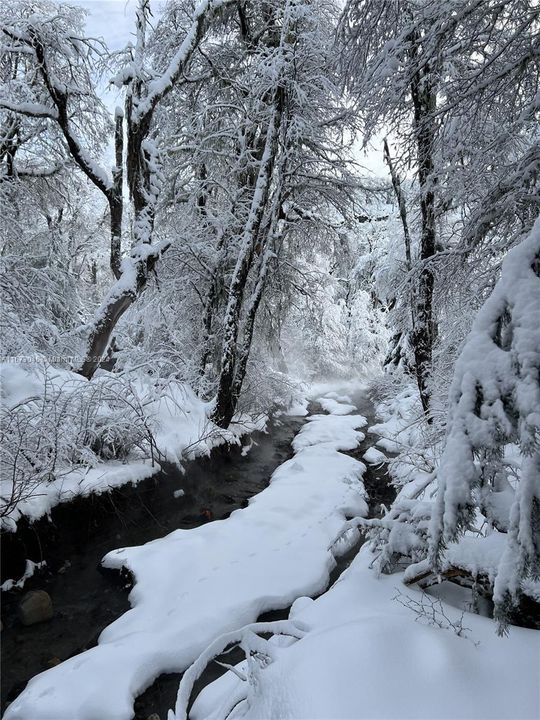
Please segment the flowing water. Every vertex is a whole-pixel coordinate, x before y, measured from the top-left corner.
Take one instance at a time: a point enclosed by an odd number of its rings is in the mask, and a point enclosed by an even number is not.
[[[274,470],[292,456],[291,441],[303,423],[303,419],[282,416],[269,424],[268,433],[255,433],[253,447],[246,453],[236,447],[215,449],[209,458],[199,458],[188,464],[184,475],[174,466],[167,467],[153,478],[100,495],[77,499],[53,509],[50,520],[44,519],[31,525],[20,523],[17,534],[5,534],[2,539],[2,571],[6,577],[16,577],[23,572],[25,558],[47,561],[46,569],[27,581],[24,590],[43,589],[51,595],[55,613],[51,621],[24,628],[16,619],[16,609],[22,591],[3,592],[2,617],[4,628],[2,634],[2,708],[22,691],[30,678],[56,664],[95,645],[102,630],[130,608],[127,597],[132,578],[102,569],[99,561],[109,551],[119,547],[138,545],[163,536],[177,528],[192,528],[215,519],[222,519],[238,508],[245,507],[249,499],[266,487]],[[164,720],[168,709],[173,706],[181,674],[162,676],[136,700],[135,720],[144,720],[154,712]],[[389,504],[394,496],[384,467],[370,466],[363,478],[369,495],[370,515],[376,513],[380,503]],[[365,393],[354,397],[353,402],[372,424],[374,420],[373,406]],[[362,543],[361,539],[357,546],[339,559],[330,579],[330,585],[348,565]],[[198,683],[198,690],[220,675],[224,669],[213,663]],[[288,609],[263,614],[259,620],[272,620],[288,617]],[[374,440],[368,437],[351,455],[360,458]],[[228,653],[227,662],[235,662],[233,654]],[[184,496],[174,496],[178,489],[184,490]]]

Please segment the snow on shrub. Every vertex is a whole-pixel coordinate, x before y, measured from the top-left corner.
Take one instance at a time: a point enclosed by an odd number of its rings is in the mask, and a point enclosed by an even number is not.
[[[141,401],[129,382],[105,374],[91,383],[75,374],[47,366],[35,367],[31,371],[17,365],[3,364],[2,369],[3,392],[0,431],[0,473],[3,481],[0,502],[0,517],[8,514],[16,505],[32,496],[43,482],[50,482],[76,465],[96,466],[101,460],[125,459],[131,454],[141,457],[153,456],[154,441]]]
[[[406,583],[421,581],[431,574],[432,580],[458,575],[492,595],[501,632],[523,593],[533,597],[538,593],[540,567],[540,218],[527,238],[507,254],[500,279],[475,320],[458,359],[450,392],[446,435],[441,439],[439,422],[425,438],[420,432],[413,397],[407,388],[379,408],[386,421],[369,429],[381,436],[377,444],[400,454],[388,465],[395,484],[402,486],[386,517],[367,521],[372,548],[376,553],[375,565],[380,572],[394,572],[397,563],[410,563],[405,574]]]
[[[430,530],[430,563],[439,568],[446,546],[470,528],[479,510],[493,527],[498,523],[493,510],[502,494],[511,499],[506,526],[506,543],[494,582],[494,598],[497,616],[503,624],[512,605],[517,602],[523,581],[529,578],[538,579],[540,575],[540,224],[539,217],[528,237],[508,254],[503,264],[501,276],[493,292],[480,311],[457,361],[449,398],[450,406],[447,436],[438,474],[438,494]],[[521,460],[520,478],[512,483],[503,460],[504,447],[513,442],[519,449]]]

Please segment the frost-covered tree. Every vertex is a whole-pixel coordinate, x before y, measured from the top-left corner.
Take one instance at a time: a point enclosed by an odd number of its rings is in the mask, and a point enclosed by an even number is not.
[[[216,11],[227,5],[227,0],[204,0],[192,10],[187,30],[161,69],[152,68],[147,52],[149,0],[140,0],[137,12],[135,46],[124,55],[113,83],[124,89],[125,110],[117,108],[113,121],[109,118],[99,97],[97,71],[108,56],[106,49],[98,42],[84,36],[82,10],[47,2],[29,6],[23,2],[4,6],[0,22],[8,68],[0,100],[0,106],[6,114],[6,128],[15,119],[30,117],[34,123],[45,120],[61,139],[65,157],[105,196],[109,209],[110,231],[110,265],[116,281],[107,294],[88,329],[88,342],[80,372],[88,378],[92,377],[106,351],[115,326],[147,285],[148,278],[161,254],[169,247],[170,241],[153,242],[156,209],[162,180],[155,117],[158,107],[177,82],[183,81],[191,58]],[[123,186],[124,178],[128,184],[132,213],[132,247],[128,254],[122,255]],[[115,154],[115,164],[110,174],[100,165],[98,152],[107,127],[111,128],[111,138]],[[13,164],[14,150],[3,153],[8,169]]]
[[[351,115],[344,109],[332,60],[332,41],[339,10],[330,3],[276,2],[252,2],[237,7],[221,30],[206,37],[192,63],[190,82],[176,87],[169,97],[162,118],[164,173],[162,228],[167,234],[172,226],[181,239],[162,265],[161,300],[171,287],[183,297],[182,304],[167,313],[170,319],[185,312],[199,321],[186,339],[198,364],[198,390],[208,397],[216,396],[215,419],[224,425],[231,422],[246,377],[252,371],[268,375],[279,352],[282,318],[276,318],[276,304],[286,313],[286,299],[302,285],[302,278],[295,274],[296,259],[326,245],[331,254],[348,208],[354,205],[357,186],[348,157],[350,138],[343,136]],[[173,5],[156,30],[156,62],[186,17]],[[262,349],[250,366],[250,350],[254,342],[269,348],[271,361],[262,362]],[[162,335],[171,338],[170,322]]]
[[[486,238],[500,250],[492,255],[494,270],[507,249],[535,219],[538,200],[538,126],[534,119],[538,107],[539,9],[530,0],[460,0],[411,2],[349,0],[341,24],[345,79],[357,103],[366,142],[379,131],[390,132],[395,144],[386,157],[392,160],[393,182],[413,167],[415,183],[409,198],[408,228],[413,237],[411,313],[402,315],[408,324],[396,330],[402,336],[409,334],[422,405],[428,411],[433,390],[441,381],[434,369],[434,348],[448,328],[438,328],[439,292],[454,289],[456,273],[465,278],[464,258],[475,272],[462,282],[473,287],[471,299],[485,296],[493,288],[482,274]],[[478,307],[472,300],[471,318]]]
[[[450,392],[450,412],[444,450],[437,473],[438,495],[430,526],[430,562],[437,567],[448,543],[456,540],[474,525],[478,511],[486,517],[491,526],[506,534],[506,541],[494,581],[494,598],[498,619],[504,622],[511,607],[518,600],[527,579],[540,579],[540,324],[540,219],[528,237],[510,252],[504,261],[500,280],[478,315],[458,359]],[[521,461],[517,479],[512,479],[503,461],[505,447],[511,443],[518,447]]]
[[[94,197],[84,184],[64,170],[51,177],[16,178],[0,183],[0,205],[2,212],[0,223],[1,244],[0,263],[0,290],[2,298],[2,356],[29,356],[45,354],[59,358],[58,363],[65,365],[79,343],[84,331],[84,323],[87,305],[96,301],[97,285],[96,269],[105,241],[99,218],[94,211]]]
[[[314,214],[315,207],[344,208],[350,196],[352,183],[347,174],[346,148],[342,148],[342,134],[346,117],[336,88],[329,57],[332,26],[335,22],[336,10],[328,4],[318,3],[286,2],[254,6],[251,18],[251,32],[259,35],[253,61],[249,65],[252,76],[262,79],[263,86],[257,93],[264,103],[266,117],[258,128],[262,150],[247,216],[240,235],[239,247],[227,294],[227,304],[223,324],[223,343],[215,413],[217,421],[226,425],[232,418],[246,372],[257,313],[270,272],[299,225],[305,234],[307,227],[318,228],[320,213]]]

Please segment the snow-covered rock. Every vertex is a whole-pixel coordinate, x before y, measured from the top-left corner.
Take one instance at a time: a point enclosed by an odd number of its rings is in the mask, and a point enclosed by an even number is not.
[[[387,456],[381,451],[374,447],[370,447],[362,456],[365,461],[370,464],[379,464],[383,463],[388,462]]]

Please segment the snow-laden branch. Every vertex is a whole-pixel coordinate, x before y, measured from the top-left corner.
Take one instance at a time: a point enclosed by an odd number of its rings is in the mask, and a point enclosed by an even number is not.
[[[436,568],[447,544],[457,539],[473,523],[478,503],[475,491],[480,488],[484,499],[496,490],[497,477],[489,460],[499,455],[503,446],[508,443],[518,444],[522,458],[521,476],[515,490],[514,506],[510,514],[506,550],[500,563],[495,582],[495,597],[499,619],[505,618],[503,605],[515,600],[520,591],[520,582],[527,573],[538,573],[540,565],[536,544],[539,531],[536,507],[540,501],[540,386],[538,373],[540,364],[540,217],[528,237],[519,245],[510,251],[504,261],[500,280],[478,315],[456,364],[453,382],[449,393],[450,407],[447,438],[438,473],[438,495],[430,526],[430,563]]]
[[[196,8],[191,25],[183,41],[171,60],[167,68],[162,75],[149,82],[146,95],[138,100],[137,105],[134,109],[132,119],[134,123],[141,123],[144,118],[150,115],[158,103],[173,87],[184,72],[187,65],[201,38],[204,28],[205,22],[209,19],[219,10],[231,5],[236,0],[202,0]]]
[[[11,101],[7,98],[0,98],[0,107],[18,114],[32,117],[43,118],[49,118],[54,120],[58,120],[58,112],[54,109],[40,103],[28,102],[16,103]]]
[[[272,649],[270,645],[257,636],[261,634],[286,635],[298,640],[305,636],[306,630],[298,620],[286,620],[273,622],[249,624],[240,629],[222,635],[213,642],[207,648],[183,675],[178,693],[175,711],[169,710],[168,720],[187,720],[187,709],[195,682],[199,679],[209,663],[224,652],[230,645],[241,644],[247,650],[267,655],[271,654]]]

